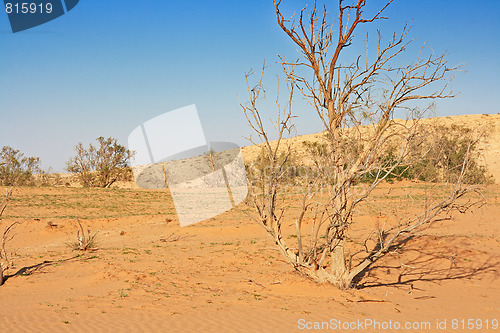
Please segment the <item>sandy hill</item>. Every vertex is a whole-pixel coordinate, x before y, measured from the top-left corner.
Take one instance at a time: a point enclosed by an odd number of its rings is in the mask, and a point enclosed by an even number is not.
[[[482,162],[487,168],[496,183],[500,183],[500,114],[479,114],[477,115],[467,115],[440,117],[423,119],[423,124],[428,124],[449,126],[456,125],[466,127],[478,132],[484,132],[485,136],[478,146],[482,156]],[[299,159],[306,156],[306,148],[303,143],[304,141],[313,142],[318,140],[322,133],[316,133],[314,134],[302,135],[286,139],[286,143],[291,145],[293,151]],[[246,162],[250,162],[256,159],[261,149],[260,145],[253,145],[242,148],[243,155]]]
[[[358,289],[343,291],[313,282],[298,274],[286,263],[265,231],[247,216],[253,210],[242,205],[240,210],[231,210],[213,218],[184,228],[180,227],[170,192],[163,190],[143,190],[130,182],[118,184],[124,188],[103,189],[66,186],[26,187],[15,188],[13,197],[0,220],[0,237],[7,226],[16,221],[21,222],[4,246],[12,261],[5,273],[6,281],[0,288],[0,332],[182,332],[338,332],[489,332],[498,331],[500,316],[499,298],[500,215],[500,185],[490,184],[482,189],[486,205],[437,221],[419,237],[409,240],[404,249],[392,251],[365,272]],[[378,225],[389,211],[404,190],[414,197],[409,204],[426,201],[421,183],[404,182],[382,183],[374,194],[375,198],[356,214],[357,226]],[[485,162],[498,183],[500,179],[500,115],[468,115],[424,120],[450,124],[461,124],[479,129],[489,126],[490,134],[480,147]],[[77,240],[78,217],[84,229],[97,234],[95,250],[77,251],[71,248]],[[302,149],[302,141],[314,141],[318,133],[290,139],[297,149]],[[244,147],[243,152],[247,162],[259,153],[258,147]],[[283,228],[292,233],[293,217],[289,217]],[[389,323],[401,325],[401,330],[385,329]],[[294,234],[284,234],[286,241],[293,245]],[[339,328],[340,322],[354,325],[355,329]],[[292,208],[298,206],[292,197],[288,202]],[[0,195],[8,189],[0,186]]]

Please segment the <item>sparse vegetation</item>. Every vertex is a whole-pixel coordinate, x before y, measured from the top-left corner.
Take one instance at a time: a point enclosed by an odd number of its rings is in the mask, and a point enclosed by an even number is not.
[[[4,146],[0,152],[0,185],[7,186],[31,186],[36,185],[37,181],[34,174],[43,174],[43,173],[40,167],[40,159],[37,157],[26,157],[18,150],[8,146]]]
[[[39,218],[54,219],[73,219],[80,218],[81,221],[90,219],[107,218],[115,218],[129,216],[162,215],[172,216],[176,212],[170,205],[173,201],[166,191],[141,191],[122,189],[112,189],[90,188],[86,189],[71,187],[61,187],[47,192],[42,189],[35,189],[30,195],[21,190],[12,199],[9,205],[11,209],[5,212],[5,217],[18,219],[26,217],[25,211],[36,209],[35,216]]]
[[[0,287],[4,281],[3,272],[9,267],[10,263],[9,256],[6,249],[6,243],[12,239],[11,233],[17,225],[21,223],[16,221],[7,226],[2,232],[0,254]],[[5,197],[0,205],[0,221],[5,210],[12,196],[12,189],[7,190]]]
[[[345,49],[354,43],[355,32],[361,26],[384,18],[382,14],[391,1],[386,2],[375,14],[365,18],[365,1],[338,2],[338,20],[333,24],[326,8],[318,9],[315,1],[310,9],[303,9],[296,19],[284,17],[279,0],[275,0],[276,17],[280,28],[299,49],[301,59],[291,63],[284,56],[280,58],[288,92],[285,103],[277,96],[277,118],[273,124],[278,139],[272,142],[262,119],[268,118],[261,113],[260,100],[265,94],[263,86],[264,66],[256,84],[250,83],[251,71],[245,75],[248,92],[248,102],[241,105],[249,124],[261,140],[263,151],[260,164],[266,169],[250,187],[250,201],[257,214],[250,216],[268,232],[287,262],[299,272],[321,283],[329,283],[341,289],[354,287],[366,270],[391,251],[401,251],[408,240],[419,235],[424,228],[454,211],[465,212],[481,199],[460,200],[463,196],[477,189],[472,184],[486,182],[485,174],[475,158],[477,138],[474,133],[458,129],[432,136],[420,121],[433,106],[422,102],[454,97],[451,85],[455,68],[448,67],[445,54],[437,55],[423,47],[412,62],[405,53],[412,43],[406,41],[409,31],[408,26],[385,41],[379,31],[373,46],[367,34],[363,48],[367,53],[354,57],[345,55]],[[427,189],[413,198],[408,192],[404,200],[411,202],[411,207],[403,200],[395,210],[383,210],[384,221],[354,240],[352,234],[360,207],[371,198],[374,190],[383,182],[396,178],[420,179],[429,182],[444,182],[444,193],[431,197]],[[314,162],[309,178],[290,187],[288,166],[292,146],[284,138],[293,132],[292,104],[297,90],[306,99],[327,133],[317,142],[309,146],[310,155]],[[286,200],[291,192],[299,207],[296,212]],[[295,237],[284,237],[284,230],[290,223]],[[394,120],[394,113],[406,113],[406,120]],[[406,59],[400,59],[404,52]]]
[[[111,138],[97,137],[98,147],[91,144],[86,149],[81,142],[75,146],[76,155],[67,162],[67,171],[77,174],[81,184],[85,187],[101,187],[108,188],[116,181],[122,179],[129,179],[131,176],[131,171],[128,165],[129,160],[133,157],[134,153],[122,145],[118,144],[117,139]]]
[[[470,128],[455,125],[448,127],[441,125],[426,129],[426,133],[434,139],[419,147],[414,147],[414,151],[424,156],[416,165],[412,166],[409,170],[414,178],[427,181],[449,183],[455,183],[460,179],[464,161],[467,162],[462,181],[466,184],[486,184],[491,183],[491,178],[485,166],[481,164],[478,148],[478,142],[486,137],[488,133],[476,133]]]
[[[381,164],[382,168],[371,170],[359,176],[358,181],[368,183],[372,182],[378,177],[382,176],[388,181],[408,179],[435,183],[439,182],[444,183],[457,181],[462,170],[464,159],[468,164],[462,179],[465,184],[486,184],[491,183],[491,178],[485,166],[481,164],[478,148],[479,141],[486,139],[487,133],[476,133],[471,129],[464,126],[453,125],[451,126],[427,124],[421,126],[420,132],[427,133],[424,139],[412,141],[407,158],[398,163],[398,155],[397,148],[401,143],[396,141],[388,144],[382,155]],[[306,148],[308,155],[316,166],[324,163],[324,159],[332,155],[331,147],[323,141],[303,141],[302,143]],[[346,159],[354,159],[362,149],[354,141],[343,145],[343,153]],[[399,164],[386,174],[385,173],[393,164]]]
[[[70,243],[69,242],[69,246],[74,250],[84,251],[97,249],[97,244],[96,237],[99,231],[92,234],[90,229],[87,229],[87,233],[85,233],[84,229],[78,218],[77,223],[79,228],[77,231],[76,238],[77,238],[76,242]]]
[[[492,182],[485,166],[481,165],[479,153],[477,149],[478,143],[487,134],[476,134],[469,128],[462,126],[426,125],[420,130],[427,134],[427,138],[411,147],[408,162],[404,161],[393,170],[385,179],[389,180],[398,179],[409,179],[437,183],[453,183],[458,181],[461,176],[463,184],[486,184]],[[385,153],[385,165],[394,164],[397,156],[396,149],[392,145]],[[378,170],[362,175],[360,181],[372,182]],[[464,161],[468,163],[463,171]]]
[[[292,183],[303,178],[302,176],[310,170],[306,165],[299,163],[294,153],[291,151],[284,152],[283,150],[277,157],[286,173],[283,178],[285,180]],[[263,177],[268,177],[272,170],[270,162],[266,157],[266,153],[264,148],[261,148],[260,152],[256,159],[246,165],[247,176],[252,183],[256,185],[258,184],[263,185],[264,183]]]

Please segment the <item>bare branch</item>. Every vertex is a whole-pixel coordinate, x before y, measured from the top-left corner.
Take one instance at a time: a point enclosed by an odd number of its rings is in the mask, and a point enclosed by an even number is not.
[[[300,58],[292,62],[284,56],[279,56],[288,92],[286,103],[280,103],[279,88],[276,100],[277,119],[272,121],[277,140],[271,142],[257,101],[266,94],[263,85],[265,63],[255,85],[249,83],[252,71],[245,74],[249,102],[241,105],[247,121],[260,140],[261,154],[258,159],[260,165],[251,165],[252,181],[249,200],[258,215],[248,214],[267,231],[288,263],[300,272],[320,282],[329,282],[341,288],[352,287],[353,279],[374,262],[411,235],[453,211],[465,212],[478,201],[457,202],[474,189],[466,184],[476,141],[471,140],[455,166],[453,184],[447,196],[438,199],[427,197],[418,214],[412,215],[405,213],[387,219],[356,244],[349,244],[351,230],[355,227],[358,207],[369,199],[383,181],[404,176],[417,178],[418,166],[433,156],[439,143],[430,142],[419,120],[431,106],[424,106],[422,110],[411,103],[451,98],[456,95],[452,89],[453,72],[459,69],[447,66],[446,54],[438,55],[424,45],[412,63],[402,56],[410,47],[413,41],[407,39],[411,26],[405,25],[401,31],[384,40],[380,31],[372,41],[366,33],[364,53],[346,61],[342,56],[346,48],[352,44],[357,29],[363,24],[386,18],[382,15],[393,0],[386,1],[375,14],[367,16],[364,12],[366,0],[338,1],[338,20],[333,24],[325,7],[319,9],[316,1],[300,10],[298,17],[285,18],[281,8],[281,0],[274,0],[277,23],[286,35],[298,46]],[[297,177],[294,182],[287,178],[287,170],[294,169],[293,146],[284,138],[292,133],[292,104],[295,92],[300,92],[323,125],[325,133],[306,148],[313,164],[299,166],[309,171],[306,177]],[[287,225],[295,229],[296,247],[288,247],[283,235],[283,222],[290,217],[295,222]],[[407,114],[406,120],[394,120],[394,113],[401,110]],[[299,202],[293,217],[287,199]],[[445,172],[442,162],[432,166]],[[306,223],[310,223],[310,235],[304,231]]]

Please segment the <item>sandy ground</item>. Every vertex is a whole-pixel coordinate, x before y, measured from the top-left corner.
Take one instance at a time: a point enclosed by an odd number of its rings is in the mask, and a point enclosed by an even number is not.
[[[500,319],[500,303],[499,262],[500,258],[499,185],[489,185],[483,191],[487,205],[465,214],[455,214],[450,221],[439,222],[424,232],[424,237],[410,241],[404,254],[388,254],[364,275],[358,290],[340,291],[327,285],[319,285],[295,273],[283,260],[264,230],[239,211],[234,210],[207,221],[183,228],[179,226],[168,192],[127,189],[19,188],[0,222],[2,229],[11,221],[25,221],[15,229],[15,237],[6,244],[14,265],[6,272],[7,280],[0,290],[0,332],[281,332],[314,331],[379,332],[495,332],[494,326]],[[485,159],[496,178],[500,179],[499,149],[500,139],[495,126],[500,116],[478,116],[462,118],[467,123],[494,119],[492,136],[485,145]],[[76,240],[76,216],[93,233],[97,231],[97,250],[82,252],[73,250],[68,244]],[[360,216],[360,223],[374,223],[380,215],[367,213]],[[400,187],[401,183],[382,185],[380,196]],[[412,325],[408,330],[390,330],[397,326]],[[466,329],[470,319],[474,320],[474,329]],[[351,329],[334,329],[344,325],[349,322]]]

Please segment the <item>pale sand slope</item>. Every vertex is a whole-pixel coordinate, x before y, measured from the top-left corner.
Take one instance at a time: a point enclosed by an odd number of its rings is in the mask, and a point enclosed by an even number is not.
[[[467,127],[477,131],[486,133],[485,139],[480,142],[479,146],[483,159],[483,164],[487,167],[489,172],[493,177],[495,183],[500,183],[500,114],[480,114],[474,115],[453,116],[423,119],[423,124],[439,124],[447,126],[454,125],[458,125]],[[302,157],[307,155],[305,151],[306,149],[302,142],[307,141],[312,142],[317,141],[321,134],[308,134],[285,140],[287,144],[290,143],[293,151],[297,156]],[[248,146],[241,149],[246,162],[252,162],[258,155],[261,148],[258,146]]]
[[[407,330],[407,332],[490,332],[483,329],[451,330],[452,320],[480,319],[485,326],[486,320],[500,319],[500,292],[499,273],[500,243],[499,204],[500,185],[489,185],[484,192],[488,203],[480,209],[453,216],[453,220],[436,223],[422,239],[410,241],[404,255],[393,253],[383,259],[363,277],[361,290],[339,291],[327,285],[319,285],[294,273],[281,257],[264,231],[241,212],[230,211],[216,218],[181,229],[174,214],[142,215],[95,219],[82,221],[94,231],[99,230],[99,249],[94,252],[79,253],[71,250],[65,243],[75,240],[76,226],[74,219],[69,217],[56,219],[38,216],[69,215],[64,196],[76,189],[30,188],[16,189],[15,198],[25,195],[47,200],[58,197],[60,207],[50,211],[44,207],[17,200],[12,201],[8,213],[28,220],[16,230],[16,237],[7,245],[16,266],[7,271],[8,280],[0,289],[0,332],[311,332],[299,329],[299,319],[314,322],[335,319],[352,321],[372,319],[382,322],[430,322],[430,330]],[[492,174],[499,176],[498,115],[443,118],[452,122],[458,119],[469,124],[492,122],[494,130],[484,148],[484,155]],[[372,225],[378,221],[378,214],[359,216],[359,225]],[[388,196],[399,184],[382,184],[380,191]],[[110,190],[81,191],[98,199]],[[341,330],[347,332],[393,332],[369,327],[364,330]],[[447,330],[438,330],[435,322],[447,319]],[[126,209],[133,212],[135,204],[132,198]],[[87,200],[80,203],[92,209],[93,201]],[[0,221],[2,228],[16,217]],[[164,211],[172,211],[172,202],[168,201]],[[49,220],[58,226],[48,227]]]

